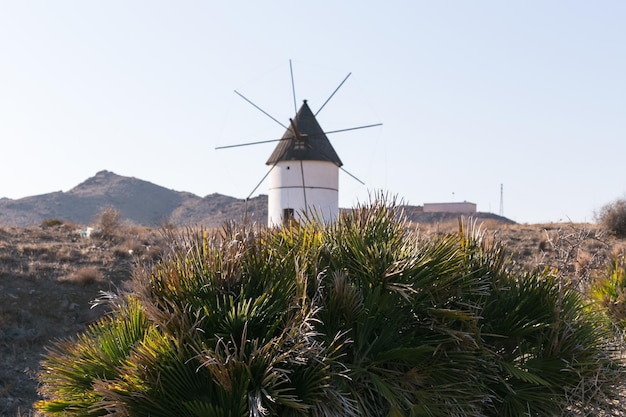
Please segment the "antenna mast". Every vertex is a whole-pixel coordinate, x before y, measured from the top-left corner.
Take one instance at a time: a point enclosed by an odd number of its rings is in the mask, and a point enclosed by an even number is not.
[[[503,197],[503,185],[501,182],[500,191],[500,205],[499,214],[500,216],[504,216],[504,212]]]

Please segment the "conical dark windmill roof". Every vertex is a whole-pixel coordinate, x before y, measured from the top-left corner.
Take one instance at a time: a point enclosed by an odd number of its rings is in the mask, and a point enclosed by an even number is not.
[[[343,165],[337,154],[315,117],[305,100],[292,123],[281,139],[266,163],[268,165],[272,165],[280,161],[299,160],[306,160],[327,161],[332,162],[338,166]]]

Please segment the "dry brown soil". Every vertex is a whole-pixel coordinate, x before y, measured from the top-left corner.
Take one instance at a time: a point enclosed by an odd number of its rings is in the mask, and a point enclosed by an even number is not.
[[[35,374],[45,348],[52,340],[73,336],[104,313],[102,307],[92,308],[90,302],[99,296],[100,291],[111,291],[130,278],[135,258],[144,259],[160,254],[160,233],[142,228],[124,228],[123,235],[108,238],[82,237],[80,231],[87,229],[70,223],[49,227],[8,228],[0,226],[0,416],[32,415],[32,403],[38,399]]]

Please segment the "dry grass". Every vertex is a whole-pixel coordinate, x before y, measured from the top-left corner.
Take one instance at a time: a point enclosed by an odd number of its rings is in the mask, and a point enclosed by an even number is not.
[[[40,257],[43,255],[47,255],[50,250],[50,245],[46,244],[38,243],[27,243],[23,244],[17,244],[16,248],[20,256],[31,257]]]
[[[101,283],[105,282],[105,278],[103,272],[99,268],[92,266],[88,266],[79,269],[66,276],[62,276],[58,278],[58,282],[75,284],[86,285],[97,283]]]
[[[64,222],[62,220],[54,218],[50,219],[44,219],[46,220],[42,221],[41,226],[45,228],[48,227],[53,227],[63,225]]]
[[[121,257],[133,256],[138,256],[142,254],[145,250],[145,245],[137,239],[133,237],[130,237],[114,247],[114,251],[115,255]]]
[[[410,227],[415,228],[420,234],[425,235],[429,235],[448,234],[458,232],[459,226],[459,222],[455,220],[450,220],[452,221],[441,222],[430,224],[419,224],[415,223],[410,225]]]
[[[79,261],[82,255],[82,251],[76,248],[68,246],[62,246],[58,248],[55,256],[56,260],[61,263],[67,263],[72,262]]]

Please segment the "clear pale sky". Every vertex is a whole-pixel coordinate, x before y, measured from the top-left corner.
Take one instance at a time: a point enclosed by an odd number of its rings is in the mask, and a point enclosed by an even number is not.
[[[294,113],[289,61],[292,62],[297,103],[306,98],[316,112],[349,72],[353,74],[317,117],[327,131],[381,122],[384,126],[329,136],[347,171],[364,181],[365,187],[343,172],[340,176],[340,207],[367,201],[371,191],[382,190],[411,204],[457,201],[476,202],[479,211],[499,213],[502,183],[504,215],[520,223],[594,220],[594,211],[626,194],[626,1],[379,1],[252,2],[93,0],[0,0],[0,197],[16,198],[68,190],[104,169],[201,196],[217,193],[245,199],[269,169],[265,164],[275,143],[217,151],[218,146],[282,137],[285,129],[236,95],[235,89],[286,125]],[[268,192],[265,181],[253,195]]]

